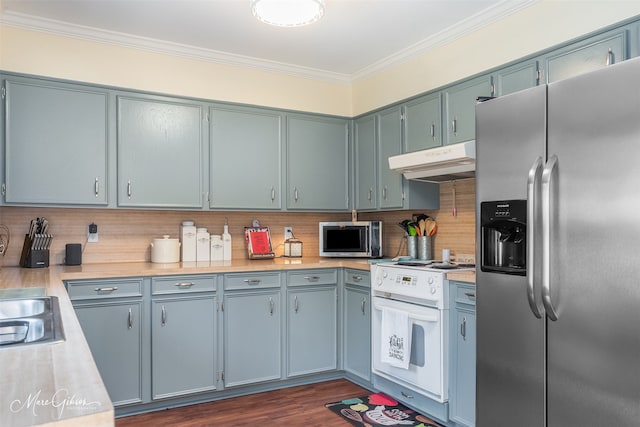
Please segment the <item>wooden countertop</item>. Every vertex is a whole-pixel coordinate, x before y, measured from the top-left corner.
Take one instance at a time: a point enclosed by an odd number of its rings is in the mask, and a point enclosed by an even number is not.
[[[453,281],[466,282],[475,284],[476,279],[476,275],[475,270],[468,271],[458,271],[450,272],[446,274],[446,279]]]
[[[182,274],[197,274],[253,271],[305,269],[341,267],[369,270],[368,260],[311,258],[276,258],[269,260],[237,260],[221,262],[156,264],[140,262],[131,263],[93,264],[77,266],[53,266],[41,269],[27,269],[15,267],[0,268],[0,289],[33,288],[44,288],[47,295],[58,296],[65,337],[65,342],[0,348],[0,364],[2,371],[0,378],[0,425],[13,427],[38,425],[73,426],[114,426],[114,410],[81,329],[62,280]]]

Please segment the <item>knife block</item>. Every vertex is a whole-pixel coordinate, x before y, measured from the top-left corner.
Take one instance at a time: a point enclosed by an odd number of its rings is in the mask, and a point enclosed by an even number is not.
[[[21,256],[20,265],[25,268],[44,268],[49,266],[49,259],[50,255],[48,249],[43,249],[37,250],[31,249],[33,243],[28,234],[25,237]]]

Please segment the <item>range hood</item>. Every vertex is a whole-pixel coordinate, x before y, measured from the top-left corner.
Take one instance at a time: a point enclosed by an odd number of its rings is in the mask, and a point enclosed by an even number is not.
[[[412,180],[416,180],[430,182],[441,182],[474,177],[475,173],[475,141],[469,141],[430,149],[428,149],[389,157],[388,160],[390,169],[396,172],[404,174],[405,178]]]

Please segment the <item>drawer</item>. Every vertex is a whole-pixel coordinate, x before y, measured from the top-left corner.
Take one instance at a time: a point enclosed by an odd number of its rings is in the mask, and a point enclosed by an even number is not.
[[[267,273],[252,273],[230,274],[224,274],[224,290],[252,289],[273,288],[277,288],[281,287],[281,275],[277,272],[271,272]]]
[[[193,293],[202,292],[209,292],[216,291],[216,276],[192,275],[194,276],[169,276],[153,277],[151,280],[151,285],[152,295],[165,294]]]
[[[287,282],[288,286],[320,285],[321,284],[337,284],[337,269],[322,269],[320,270],[313,270],[291,271],[287,273]]]
[[[96,299],[122,298],[125,297],[141,297],[143,294],[143,278],[126,278],[128,279],[98,280],[92,280],[70,281],[66,282],[67,291],[71,300]]]
[[[466,286],[456,285],[455,298],[455,302],[460,304],[475,305],[476,303],[476,290],[474,286]]]
[[[361,270],[351,269],[344,269],[344,283],[346,284],[370,287],[371,284],[370,279],[370,272]]]

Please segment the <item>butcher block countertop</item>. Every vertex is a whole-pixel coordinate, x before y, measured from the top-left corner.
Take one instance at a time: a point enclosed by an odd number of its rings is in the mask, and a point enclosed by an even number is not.
[[[269,260],[236,260],[223,262],[156,264],[140,262],[135,263],[91,264],[76,266],[52,266],[40,269],[29,269],[14,267],[3,267],[0,271],[0,290],[27,288],[42,288],[46,295],[58,297],[65,337],[63,342],[0,348],[0,426],[16,427],[38,425],[61,426],[114,426],[114,410],[79,324],[63,283],[64,280],[188,274],[195,274],[344,267],[365,270],[370,269],[367,260],[309,258],[297,259],[277,258]]]
[[[476,276],[475,270],[468,271],[467,270],[463,271],[448,272],[446,276],[447,280],[453,281],[466,282],[475,284]]]

